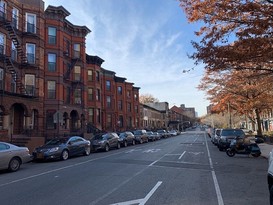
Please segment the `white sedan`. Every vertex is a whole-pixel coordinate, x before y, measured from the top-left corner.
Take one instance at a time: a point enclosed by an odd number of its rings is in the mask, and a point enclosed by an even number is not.
[[[31,156],[29,153],[29,149],[26,147],[19,147],[15,145],[8,143],[4,142],[0,142],[0,170],[5,169],[7,169],[12,172],[18,171],[21,165],[22,164],[28,162],[31,160]]]

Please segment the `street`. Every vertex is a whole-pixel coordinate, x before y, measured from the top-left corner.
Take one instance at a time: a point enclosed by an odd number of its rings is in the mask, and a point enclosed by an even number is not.
[[[19,171],[14,173],[0,172],[0,200],[2,205],[13,205],[17,204],[24,205],[55,205],[60,204],[73,205],[77,204],[86,205],[108,205],[112,204],[127,205],[133,204],[150,205],[232,205],[238,204],[243,205],[269,204],[269,196],[266,178],[268,160],[261,157],[256,158],[243,155],[237,155],[232,158],[228,157],[225,152],[221,152],[213,145],[205,132],[197,131],[183,133],[178,136],[144,144],[126,147],[108,152],[97,152],[85,157],[77,157],[64,161],[42,162],[33,162],[23,165]]]

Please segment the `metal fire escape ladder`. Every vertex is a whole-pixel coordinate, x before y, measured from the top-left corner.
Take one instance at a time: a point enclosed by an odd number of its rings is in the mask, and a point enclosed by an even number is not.
[[[76,60],[72,61],[72,62],[66,71],[66,74],[65,72],[64,77],[66,80],[69,79],[70,75],[72,70],[78,61],[79,59],[78,57]]]
[[[27,94],[27,92],[25,87],[19,75],[19,71],[18,68],[16,68],[12,62],[11,57],[6,57],[5,59],[5,63],[7,68],[13,79],[16,84],[16,86],[19,90],[21,95],[22,94]],[[9,34],[9,36],[11,39],[14,45],[17,50],[18,55],[20,56],[21,62],[22,63],[26,63],[27,61],[26,55],[24,53],[20,42],[17,36],[16,32],[13,27],[9,21],[5,21],[4,25]]]

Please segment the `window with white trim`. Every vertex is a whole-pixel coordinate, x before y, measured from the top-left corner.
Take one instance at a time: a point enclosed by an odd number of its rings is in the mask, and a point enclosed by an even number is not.
[[[35,75],[31,74],[25,74],[25,87],[27,94],[27,95],[34,96],[35,94]]]
[[[27,62],[30,64],[35,64],[35,44],[27,43],[26,46]]]
[[[17,8],[13,8],[12,11],[12,21],[11,21],[13,28],[14,28],[18,29],[19,19],[19,10]]]
[[[35,14],[27,13],[26,14],[26,32],[32,33],[36,33],[36,16]]]

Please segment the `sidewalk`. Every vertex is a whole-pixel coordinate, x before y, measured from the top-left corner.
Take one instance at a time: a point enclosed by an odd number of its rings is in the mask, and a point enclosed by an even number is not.
[[[271,152],[273,148],[273,144],[261,143],[257,145],[260,147],[261,152],[261,156],[265,158],[268,158],[269,157],[269,153]]]

